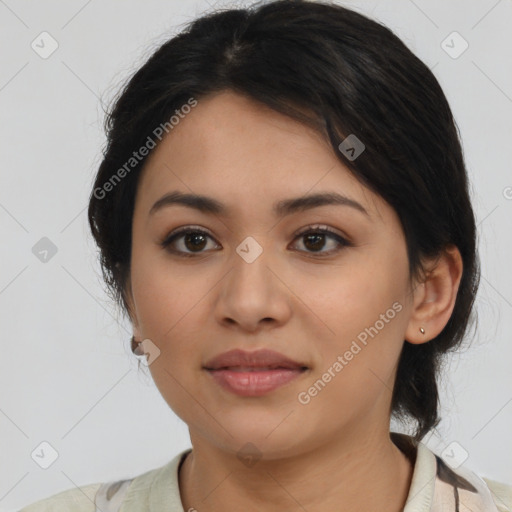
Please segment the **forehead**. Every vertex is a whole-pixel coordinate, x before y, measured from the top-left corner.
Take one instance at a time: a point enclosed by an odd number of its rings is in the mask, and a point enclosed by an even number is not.
[[[328,141],[312,128],[308,127],[261,104],[233,92],[222,92],[199,100],[197,105],[174,126],[153,151],[147,161],[139,183],[138,201],[142,202],[147,211],[164,193],[174,190],[217,197],[227,205],[243,205],[246,212],[248,208],[271,208],[278,199],[301,196],[321,191],[334,191],[357,200],[369,211],[384,206],[383,201],[360,183],[338,159]]]

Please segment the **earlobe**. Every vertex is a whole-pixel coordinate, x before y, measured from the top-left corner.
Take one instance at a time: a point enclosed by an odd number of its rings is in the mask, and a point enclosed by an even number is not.
[[[463,269],[462,259],[458,248],[453,245],[449,245],[442,254],[430,263],[430,267],[426,264],[426,275],[423,282],[418,285],[414,291],[413,309],[405,335],[405,340],[414,344],[424,343],[438,336],[450,319],[455,304]]]

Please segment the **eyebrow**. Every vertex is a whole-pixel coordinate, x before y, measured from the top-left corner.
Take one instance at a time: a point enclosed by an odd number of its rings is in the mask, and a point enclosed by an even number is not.
[[[282,200],[275,203],[273,207],[273,212],[275,216],[282,217],[296,212],[303,211],[326,205],[339,205],[351,207],[364,214],[369,217],[370,216],[366,209],[358,202],[350,198],[336,192],[326,192],[307,195],[301,197]],[[164,195],[154,203],[149,212],[149,217],[166,206],[181,205],[198,210],[203,213],[221,215],[227,216],[230,212],[224,204],[213,198],[202,195],[174,191]]]

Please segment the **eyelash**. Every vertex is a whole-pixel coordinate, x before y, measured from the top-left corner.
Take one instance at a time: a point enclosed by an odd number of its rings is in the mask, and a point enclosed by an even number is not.
[[[344,247],[353,246],[348,240],[337,233],[326,227],[321,227],[317,225],[309,226],[303,230],[294,234],[294,241],[309,234],[325,234],[334,239],[342,246],[326,252],[304,251],[306,252],[320,258],[328,256],[338,252]],[[202,252],[192,253],[186,253],[172,249],[169,246],[182,235],[191,234],[201,234],[213,239],[212,235],[203,229],[192,226],[187,226],[169,234],[160,244],[163,248],[181,257],[195,257],[203,254]]]

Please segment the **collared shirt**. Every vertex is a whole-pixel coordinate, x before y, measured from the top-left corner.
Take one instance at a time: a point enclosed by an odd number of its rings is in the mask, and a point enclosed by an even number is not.
[[[458,466],[440,457],[421,442],[417,443],[410,436],[393,432],[391,436],[394,443],[407,455],[413,464],[413,472],[411,484],[403,512],[512,512],[512,485],[508,485],[485,478],[481,478],[463,466]],[[185,512],[181,499],[178,481],[178,472],[182,462],[192,450],[188,449],[180,453],[164,466],[154,469],[130,479],[111,482],[91,484],[74,489],[70,489],[25,507],[19,512]]]

